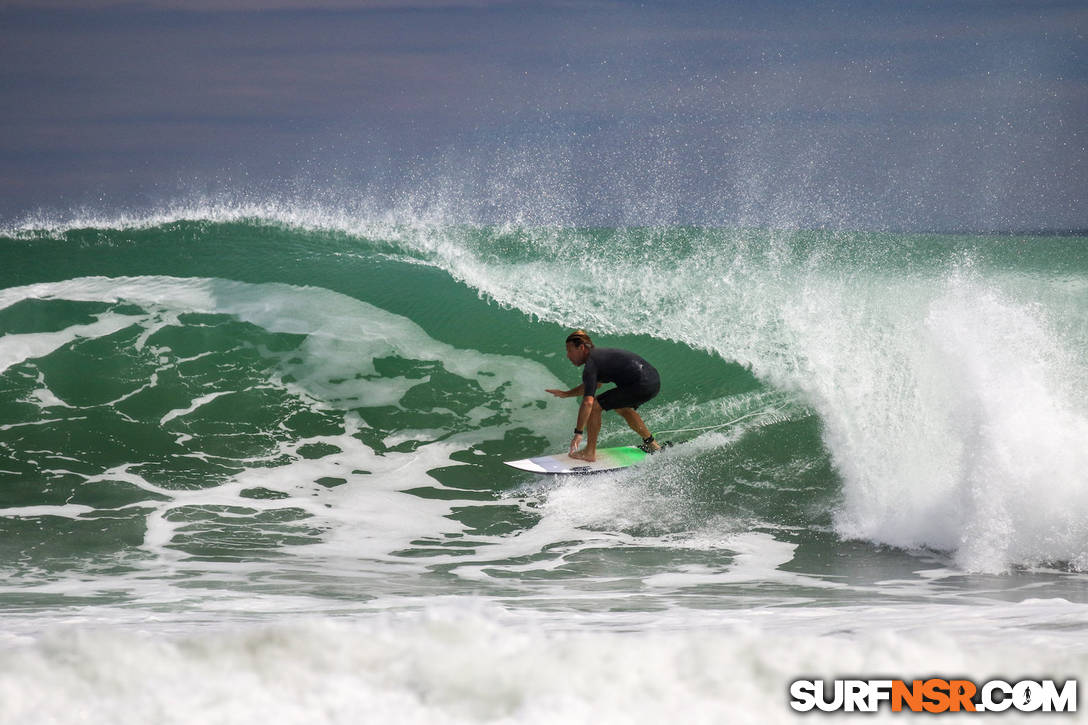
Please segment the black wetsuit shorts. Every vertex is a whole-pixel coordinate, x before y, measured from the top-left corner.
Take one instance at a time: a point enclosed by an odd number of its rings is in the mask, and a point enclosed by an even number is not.
[[[660,378],[656,369],[641,357],[628,351],[608,348],[593,348],[585,364],[583,372],[584,395],[593,395],[604,410],[612,410],[622,408],[637,408],[657,395],[660,389]],[[596,391],[598,384],[615,382],[617,387],[597,395]]]

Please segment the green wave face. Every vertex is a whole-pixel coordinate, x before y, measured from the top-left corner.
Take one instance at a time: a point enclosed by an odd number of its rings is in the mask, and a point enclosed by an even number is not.
[[[168,563],[178,580],[163,587],[288,588],[335,600],[471,592],[579,590],[606,603],[637,590],[642,577],[744,555],[735,536],[762,535],[791,552],[775,565],[821,588],[828,578],[861,585],[918,567],[918,549],[950,554],[963,568],[997,571],[1020,565],[1088,566],[1088,497],[1081,484],[1088,438],[1088,240],[1076,238],[953,237],[677,228],[601,229],[494,227],[393,223],[242,212],[202,212],[186,218],[8,230],[0,241],[0,549],[8,596],[31,597],[24,586],[72,570],[100,577],[94,597],[123,602],[149,573]],[[580,373],[563,356],[562,340],[574,326],[591,330],[599,344],[634,349],[663,372],[662,394],[641,411],[659,437],[693,441],[625,472],[559,485],[508,469],[500,462],[565,449],[577,406],[543,392],[577,385]],[[608,416],[601,446],[639,442],[617,416]],[[604,595],[592,583],[606,569],[630,586]]]

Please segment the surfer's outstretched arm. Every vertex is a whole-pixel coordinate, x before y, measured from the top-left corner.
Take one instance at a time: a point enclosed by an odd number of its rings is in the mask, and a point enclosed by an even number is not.
[[[580,385],[567,391],[563,391],[555,389],[547,389],[545,392],[551,393],[557,397],[565,398],[566,397],[576,397],[584,395],[584,384],[580,384]],[[599,382],[596,386],[597,390],[604,384]]]
[[[584,389],[584,384],[581,384],[576,387],[566,391],[555,389],[547,389],[546,392],[560,398],[575,397],[583,395]]]

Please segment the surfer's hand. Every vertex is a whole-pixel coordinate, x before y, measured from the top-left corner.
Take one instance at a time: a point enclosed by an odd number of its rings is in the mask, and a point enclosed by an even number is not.
[[[573,438],[570,445],[569,454],[572,454],[578,450],[581,445],[582,441],[582,434],[576,434]]]
[[[547,389],[545,392],[552,394],[556,397],[562,398],[569,397],[566,391],[559,390],[555,389]]]

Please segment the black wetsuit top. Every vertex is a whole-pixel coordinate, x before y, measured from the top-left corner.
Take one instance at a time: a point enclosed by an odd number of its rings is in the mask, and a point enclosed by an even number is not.
[[[657,394],[660,388],[660,378],[657,370],[640,356],[626,350],[607,348],[592,348],[584,365],[583,374],[584,395],[595,396],[605,410],[624,407],[636,408]],[[616,383],[617,388],[597,396],[597,383],[612,383]]]

